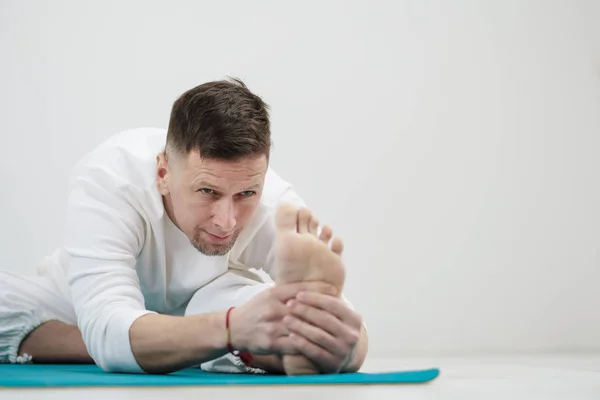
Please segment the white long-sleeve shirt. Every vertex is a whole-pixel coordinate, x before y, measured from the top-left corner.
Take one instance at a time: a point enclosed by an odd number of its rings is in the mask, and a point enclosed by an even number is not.
[[[269,169],[260,203],[254,217],[241,234],[231,251],[226,256],[212,257],[203,255],[190,244],[189,240],[172,222],[164,210],[162,198],[156,187],[156,157],[165,147],[166,131],[161,129],[143,128],[121,132],[112,137],[85,156],[75,167],[70,184],[64,242],[64,246],[59,250],[59,263],[67,275],[71,298],[88,351],[99,366],[108,371],[121,372],[142,372],[132,353],[129,336],[130,327],[137,318],[148,313],[182,315],[189,300],[201,287],[227,271],[229,264],[239,268],[255,268],[270,273],[273,266],[274,213],[280,202],[287,201],[300,206],[304,205],[290,184]]]

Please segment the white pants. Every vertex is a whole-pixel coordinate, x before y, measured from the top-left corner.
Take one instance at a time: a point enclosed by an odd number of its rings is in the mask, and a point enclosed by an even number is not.
[[[7,272],[0,272],[0,363],[15,363],[23,361],[17,357],[21,341],[32,331],[41,324],[50,320],[57,320],[69,324],[76,325],[77,321],[72,305],[49,276],[39,276],[23,277]]]
[[[55,320],[74,325],[78,322],[69,295],[65,277],[60,272],[44,273],[37,276],[20,276],[7,272],[0,271],[0,363],[19,363],[29,361],[18,356],[19,345],[27,335],[44,322]],[[240,306],[262,291],[272,286],[272,283],[266,282],[252,272],[231,269],[197,291],[187,305],[185,315],[194,315],[219,311],[223,311],[232,306]],[[202,369],[213,372],[246,373],[262,373],[263,371],[247,367],[235,356],[228,354],[224,356],[201,365]]]

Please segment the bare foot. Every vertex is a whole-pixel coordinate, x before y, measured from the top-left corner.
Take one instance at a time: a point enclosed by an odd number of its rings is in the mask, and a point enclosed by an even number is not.
[[[338,296],[341,295],[345,278],[345,272],[341,256],[343,249],[343,244],[340,238],[331,239],[333,233],[330,227],[324,226],[319,236],[317,236],[318,222],[308,209],[299,209],[292,205],[285,204],[279,209],[276,216],[277,231],[275,260],[276,284],[284,284],[302,281],[322,281],[332,284],[338,291]],[[319,368],[302,355],[284,355],[283,364],[287,375],[298,375],[319,374]]]
[[[276,224],[277,230],[275,260],[276,283],[290,283],[302,281],[324,281],[333,285],[338,289],[338,294],[341,294],[345,278],[345,272],[341,258],[343,250],[343,242],[337,237],[332,239],[332,231],[330,227],[324,226],[319,237],[317,237],[318,222],[308,209],[299,209],[292,205],[286,204],[279,208],[276,215]],[[331,239],[331,249],[328,247]]]

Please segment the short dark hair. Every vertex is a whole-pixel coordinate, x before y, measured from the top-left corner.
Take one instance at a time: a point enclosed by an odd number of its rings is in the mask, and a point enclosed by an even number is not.
[[[183,93],[173,104],[168,128],[166,148],[167,152],[186,156],[192,151],[199,151],[202,158],[234,161],[244,157],[264,154],[269,158],[271,138],[269,115],[269,106],[258,96],[252,93],[240,79],[230,77],[229,80],[212,81],[202,84]]]

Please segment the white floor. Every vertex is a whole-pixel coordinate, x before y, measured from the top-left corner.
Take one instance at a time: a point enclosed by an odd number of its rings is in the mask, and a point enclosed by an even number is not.
[[[22,400],[34,399],[89,400],[103,399],[118,400],[151,400],[166,397],[170,399],[210,399],[241,398],[249,400],[258,399],[265,400],[269,395],[288,400],[303,399],[328,399],[341,398],[345,400],[424,399],[542,399],[546,400],[557,399],[600,400],[600,354],[517,356],[394,360],[390,359],[369,359],[365,365],[363,372],[372,372],[437,367],[441,369],[441,376],[426,385],[309,387],[281,387],[277,386],[255,387],[214,387],[180,388],[176,387],[150,388],[23,389],[15,390],[0,390],[0,399],[5,400],[17,399]]]

